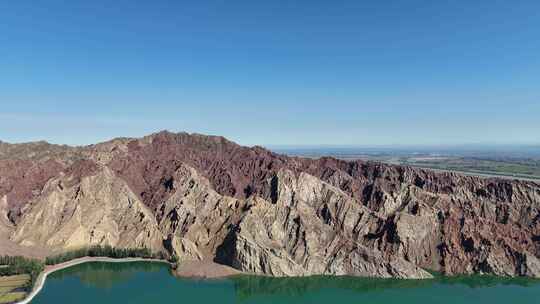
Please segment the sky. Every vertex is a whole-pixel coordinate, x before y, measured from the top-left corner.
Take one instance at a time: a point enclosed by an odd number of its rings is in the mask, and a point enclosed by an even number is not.
[[[163,129],[221,135],[245,145],[445,145],[475,143],[504,144],[540,144],[540,0],[506,1],[493,0],[457,1],[321,1],[317,0],[301,1],[165,1],[105,0],[83,1],[0,1],[0,140],[10,142],[41,140],[72,145],[89,144],[120,136],[138,137]]]

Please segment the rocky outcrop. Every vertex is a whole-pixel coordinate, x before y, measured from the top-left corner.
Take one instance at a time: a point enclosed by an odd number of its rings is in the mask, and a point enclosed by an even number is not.
[[[489,273],[498,275],[540,277],[540,185],[533,182],[476,177],[361,161],[345,161],[332,158],[306,159],[279,155],[259,147],[242,147],[221,137],[182,133],[160,132],[140,139],[122,138],[86,147],[57,146],[44,143],[13,145],[0,143],[0,196],[11,240],[28,248],[46,248],[57,250],[92,244],[106,244],[123,247],[144,246],[174,254],[183,260],[215,260],[243,271],[278,276],[321,274],[419,278],[431,276],[424,270],[434,270],[450,275],[468,273]]]
[[[58,175],[64,168],[61,164],[53,160],[48,160],[41,162],[36,162],[28,160],[13,159],[15,160],[0,160],[0,196],[6,196],[7,210],[8,217],[12,223],[17,222],[21,215],[21,210],[27,202],[40,196],[43,187],[48,180]]]
[[[25,208],[23,217],[12,236],[12,240],[25,246],[47,247],[59,250],[94,245],[110,245],[116,247],[146,247],[160,251],[163,238],[159,230],[154,216],[125,183],[114,175],[110,169],[102,168],[97,174],[85,177],[78,183],[73,184],[73,176],[63,176],[50,180],[45,187],[43,195]]]
[[[278,276],[297,276],[321,274],[409,278],[427,278],[432,276],[414,264],[399,257],[385,257],[383,253],[364,244],[365,239],[374,233],[385,220],[382,216],[359,204],[340,190],[308,174],[301,173],[297,179],[291,171],[280,170],[275,178],[274,202],[263,201],[253,206],[239,224],[232,238],[233,248],[228,256],[232,265],[245,271]]]
[[[432,276],[415,265],[400,258],[385,258],[382,253],[363,246],[362,241],[371,231],[375,231],[385,220],[357,203],[340,190],[307,174],[301,174],[297,179],[291,171],[281,170],[276,177],[277,181],[268,180],[275,185],[274,203],[259,198],[239,199],[220,195],[212,189],[208,180],[198,174],[195,169],[182,164],[173,175],[172,187],[174,192],[160,208],[162,220],[159,227],[168,235],[166,244],[182,260],[202,260],[215,258],[219,262],[231,265],[245,272],[281,276],[298,276],[322,274],[388,277],[424,278]]]
[[[234,198],[220,195],[212,188],[209,181],[192,168],[186,165],[181,165],[174,173],[170,182],[173,194],[160,206],[157,216],[160,220],[160,228],[167,238],[165,242],[167,248],[181,259],[194,260],[213,259],[216,255],[218,247],[222,245],[232,227],[237,224],[245,211],[252,204],[252,200],[241,200]]]

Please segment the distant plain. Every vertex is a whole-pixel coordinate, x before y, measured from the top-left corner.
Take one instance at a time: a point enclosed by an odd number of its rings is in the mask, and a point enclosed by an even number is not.
[[[270,147],[273,151],[293,156],[316,158],[328,156],[346,160],[362,160],[417,167],[438,170],[453,171],[471,175],[512,178],[536,181],[540,180],[540,146],[530,145],[463,145],[461,146],[437,146],[383,147],[343,147],[319,146],[305,147],[283,146]]]

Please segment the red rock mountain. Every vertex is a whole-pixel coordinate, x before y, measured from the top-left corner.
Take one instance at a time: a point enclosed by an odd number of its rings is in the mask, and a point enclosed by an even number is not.
[[[52,252],[94,244],[108,244],[121,247],[144,246],[178,256],[182,259],[212,259],[243,271],[280,276],[323,274],[423,278],[432,276],[426,270],[439,271],[449,275],[467,273],[489,273],[498,275],[540,277],[540,185],[534,182],[476,177],[363,161],[345,161],[332,158],[310,159],[284,156],[259,147],[243,147],[221,137],[182,133],[161,132],[139,139],[121,138],[91,146],[75,147],[53,145],[43,142],[13,145],[0,142],[0,207],[2,214],[0,248],[16,248],[22,252]]]

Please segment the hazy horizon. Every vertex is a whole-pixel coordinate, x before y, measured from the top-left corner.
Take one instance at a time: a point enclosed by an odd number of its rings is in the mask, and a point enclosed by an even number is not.
[[[445,150],[460,149],[475,149],[488,150],[493,148],[504,149],[527,148],[540,148],[540,141],[536,143],[481,143],[477,142],[448,144],[361,144],[327,144],[323,143],[317,144],[260,144],[256,143],[252,144],[244,144],[226,136],[215,134],[207,134],[199,132],[191,132],[179,130],[169,130],[163,129],[144,134],[132,136],[118,136],[106,138],[92,142],[80,144],[74,144],[63,142],[58,142],[44,138],[37,138],[28,140],[16,141],[10,141],[0,137],[0,142],[11,144],[20,144],[36,142],[45,142],[56,145],[79,146],[83,146],[101,143],[120,138],[139,138],[161,132],[183,133],[213,136],[221,136],[238,144],[246,146],[262,146],[269,149],[274,150],[315,149],[404,149],[441,149]]]

